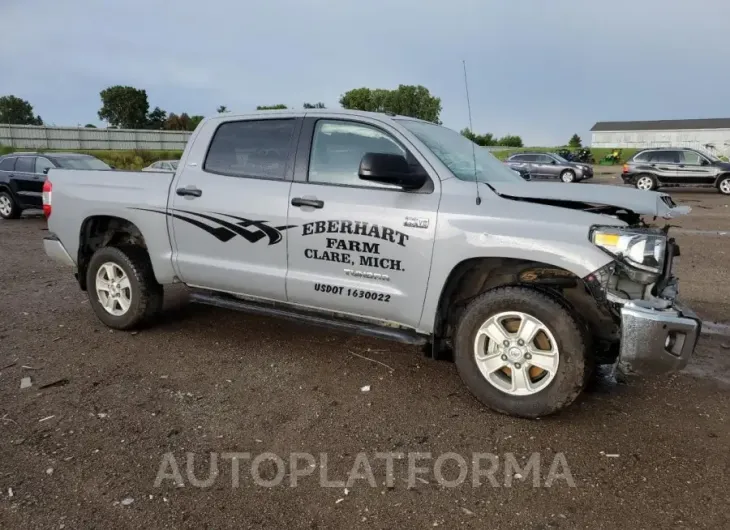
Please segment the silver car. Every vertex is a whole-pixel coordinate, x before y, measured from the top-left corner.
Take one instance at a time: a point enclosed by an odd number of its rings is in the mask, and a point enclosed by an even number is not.
[[[161,160],[163,161],[158,161],[142,169],[142,171],[157,172],[176,172],[178,165],[178,160]]]
[[[507,165],[513,169],[526,171],[530,176],[532,180],[536,180],[559,179],[563,182],[570,183],[593,178],[593,168],[589,165],[569,161],[558,155],[553,153],[527,153],[523,152],[512,155],[506,160]]]

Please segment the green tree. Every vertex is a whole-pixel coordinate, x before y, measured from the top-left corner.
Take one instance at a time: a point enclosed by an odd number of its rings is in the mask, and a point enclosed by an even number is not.
[[[164,128],[164,124],[167,118],[167,112],[163,110],[159,107],[155,107],[154,110],[149,113],[147,120],[147,128],[157,130]]]
[[[366,87],[357,88],[349,91],[341,96],[340,103],[343,108],[374,112],[388,112],[400,115],[413,117],[440,124],[439,117],[442,109],[441,99],[432,95],[427,88],[420,85],[399,85],[397,89],[392,90],[382,89],[370,89]]]
[[[491,146],[496,145],[494,138],[492,133],[487,133],[480,135],[473,133],[470,129],[466,128],[461,131],[461,134],[472,141],[478,145],[483,146]]]
[[[282,104],[277,104],[275,105],[264,105],[258,106],[257,105],[256,110],[281,110],[289,108],[286,105]]]
[[[98,128],[93,124],[91,124],[89,123],[84,126],[86,128]]]
[[[220,113],[218,114],[229,112],[229,111],[227,107],[228,106],[222,105],[217,108],[217,113]]]
[[[569,141],[568,146],[572,148],[581,148],[582,146],[582,141],[578,134],[574,134]]]
[[[190,117],[189,125],[188,123],[189,129],[187,130],[191,131],[195,130],[200,123],[204,118],[204,116],[198,115],[194,115]]]
[[[496,141],[495,145],[510,147],[524,147],[523,142],[520,136],[512,135],[506,135]]]
[[[12,95],[0,97],[0,123],[22,125],[44,125],[40,116],[34,116],[32,105],[27,101]]]
[[[144,127],[147,123],[149,106],[146,90],[133,88],[134,87],[117,85],[105,89],[100,92],[100,96],[102,101],[102,106],[98,113],[99,119],[107,121],[111,126],[123,128],[139,129]]]
[[[303,105],[304,110],[305,109],[324,109],[326,108],[324,103],[320,102],[314,104],[305,102]]]

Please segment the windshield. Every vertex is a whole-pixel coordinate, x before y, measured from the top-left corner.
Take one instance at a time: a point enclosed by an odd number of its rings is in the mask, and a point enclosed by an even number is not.
[[[99,159],[92,157],[60,157],[55,160],[61,168],[67,169],[90,170],[109,170],[111,167]]]
[[[477,145],[457,132],[442,126],[418,121],[401,119],[400,123],[426,145],[442,163],[448,167],[455,176],[461,180],[487,182],[525,182],[519,175],[492,155],[486,148]]]

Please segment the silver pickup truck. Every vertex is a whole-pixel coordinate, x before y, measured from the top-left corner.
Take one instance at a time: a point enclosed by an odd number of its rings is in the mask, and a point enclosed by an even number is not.
[[[567,406],[579,395],[596,364],[614,364],[627,373],[658,373],[682,369],[694,351],[702,322],[680,302],[672,265],[680,250],[664,229],[646,224],[689,212],[665,194],[610,186],[527,182],[491,155],[451,129],[407,117],[346,111],[312,110],[221,115],[203,120],[191,137],[175,173],[50,170],[43,198],[50,231],[44,241],[46,253],[72,268],[97,317],[109,327],[126,331],[145,322],[161,310],[164,285],[182,282],[190,288],[192,301],[300,321],[423,346],[431,356],[452,355],[464,383],[481,402],[498,411],[522,417],[541,417]]]

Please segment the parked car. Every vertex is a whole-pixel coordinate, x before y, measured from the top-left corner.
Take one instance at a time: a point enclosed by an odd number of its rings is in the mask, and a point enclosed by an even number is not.
[[[522,178],[527,181],[531,180],[531,178],[529,172],[524,168],[512,167],[509,169],[511,169],[515,172]]]
[[[106,163],[90,155],[73,153],[38,153],[25,152],[6,155],[0,157],[0,217],[7,219],[19,218],[24,209],[40,209],[42,205],[42,190],[48,170],[52,168],[90,170],[97,170],[112,169]]]
[[[154,163],[142,169],[142,171],[155,172],[173,172],[177,169],[178,165],[178,160],[161,160]]]
[[[730,163],[721,160],[712,154],[688,148],[657,148],[643,150],[637,153],[623,166],[622,179],[624,183],[633,185],[642,190],[655,190],[662,187],[682,186],[699,187],[715,187],[723,194],[730,195]]]
[[[91,309],[104,324],[117,330],[132,330],[161,311],[164,285],[181,282],[191,288],[191,301],[298,321],[418,345],[429,345],[432,357],[450,347],[463,382],[482,403],[501,412],[528,417],[544,416],[565,407],[581,393],[595,363],[615,363],[628,373],[658,373],[682,369],[692,356],[702,323],[678,298],[672,260],[680,251],[665,229],[644,224],[641,216],[670,218],[689,212],[665,194],[602,185],[560,186],[544,182],[525,183],[514,171],[455,131],[418,119],[355,111],[309,110],[219,115],[203,120],[187,145],[176,173],[152,179],[141,172],[124,172],[124,178],[98,171],[50,171],[44,189],[49,231],[44,239],[45,252],[74,270],[81,289],[87,291]]]
[[[583,164],[569,161],[558,155],[553,153],[518,153],[510,156],[506,161],[509,166],[515,169],[519,168],[524,169],[530,174],[532,180],[536,180],[559,179],[566,183],[570,183],[593,178],[593,168],[588,164]]]

